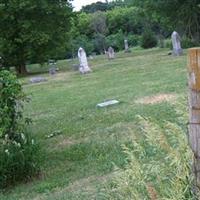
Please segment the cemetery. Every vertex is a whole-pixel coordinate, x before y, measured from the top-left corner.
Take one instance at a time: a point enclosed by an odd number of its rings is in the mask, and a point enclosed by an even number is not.
[[[48,2],[43,0],[38,4],[31,0],[18,4],[14,2],[0,3],[0,9],[4,15],[0,22],[5,27],[0,33],[0,200],[89,200],[93,199],[112,200],[143,200],[189,200],[200,199],[200,151],[199,147],[200,129],[200,59],[199,26],[196,27],[200,14],[197,8],[200,4],[196,4],[192,1],[194,16],[189,16],[196,23],[187,23],[188,15],[180,12],[174,25],[171,20],[178,13],[171,8],[179,6],[178,1],[171,5],[161,3],[147,0],[142,3],[144,10],[140,10],[141,1],[99,1],[83,6],[80,11],[73,10],[73,1]],[[33,13],[30,18],[21,16],[18,26],[19,34],[7,25],[14,23],[15,13],[25,13],[36,12],[40,18],[35,20]],[[188,2],[183,0],[181,9],[188,10]],[[161,16],[167,20],[159,21]],[[187,26],[184,33],[183,26]],[[37,35],[35,31],[37,26]]]

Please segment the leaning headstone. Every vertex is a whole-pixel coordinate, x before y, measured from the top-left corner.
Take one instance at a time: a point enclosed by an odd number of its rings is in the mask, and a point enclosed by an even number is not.
[[[130,53],[131,52],[128,45],[128,40],[124,40],[125,49],[125,53]]]
[[[107,101],[97,104],[97,107],[101,108],[113,105],[117,104],[120,102],[117,100],[110,100],[108,101]]]
[[[50,60],[48,61],[49,65],[49,74],[51,75],[55,75],[56,73],[57,68],[57,64],[56,64],[55,60]]]
[[[174,31],[171,36],[172,40],[173,50],[173,54],[174,56],[178,56],[182,55],[183,52],[181,46],[180,42],[180,38],[179,34],[175,31]]]
[[[115,57],[115,53],[113,48],[111,47],[109,47],[107,52],[108,58],[109,59],[114,59]]]
[[[85,74],[86,73],[91,72],[91,70],[89,66],[88,67],[87,57],[84,49],[80,47],[78,51],[78,56],[80,65],[79,66],[79,70],[81,74]]]
[[[30,83],[38,83],[47,81],[47,79],[43,77],[37,76],[39,77],[34,77],[30,78]]]

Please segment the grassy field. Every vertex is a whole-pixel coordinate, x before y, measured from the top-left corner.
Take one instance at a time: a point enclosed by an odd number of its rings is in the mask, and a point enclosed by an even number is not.
[[[27,200],[32,199],[36,200],[79,199],[106,199],[102,194],[105,188],[110,182],[116,168],[124,169],[127,163],[127,155],[123,149],[124,145],[131,146],[131,139],[138,133],[138,129],[141,125],[138,122],[138,115],[144,118],[149,118],[161,127],[164,127],[166,121],[178,124],[186,132],[186,121],[187,117],[186,112],[187,108],[186,51],[184,51],[184,56],[178,57],[168,56],[168,49],[159,49],[155,48],[149,50],[133,49],[132,53],[117,53],[116,59],[108,61],[104,56],[97,56],[93,60],[89,60],[93,72],[86,75],[81,75],[77,72],[72,70],[72,64],[77,62],[76,60],[72,61],[59,61],[58,65],[61,70],[55,77],[50,77],[47,72],[41,75],[47,77],[48,81],[43,83],[35,84],[28,84],[29,77],[21,78],[26,93],[31,96],[32,101],[26,105],[26,115],[33,119],[33,123],[30,128],[30,130],[40,143],[45,154],[42,164],[42,168],[41,177],[29,183],[20,184],[0,195],[0,200]],[[96,104],[109,99],[117,99],[121,104],[101,109],[96,107]],[[59,133],[50,139],[46,137],[55,132]],[[35,71],[38,67],[36,66],[30,66],[29,70]],[[182,107],[177,110],[178,105]]]

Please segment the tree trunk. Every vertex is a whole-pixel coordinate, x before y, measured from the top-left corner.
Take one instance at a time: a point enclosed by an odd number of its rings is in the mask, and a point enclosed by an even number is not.
[[[195,184],[199,189],[200,187],[200,48],[190,48],[188,54],[188,70],[189,76],[188,74],[189,92],[189,139],[189,143],[194,154],[193,171],[195,178]]]
[[[28,74],[26,67],[26,65],[24,64],[19,65],[16,69],[17,69],[17,73],[20,75],[24,75]]]

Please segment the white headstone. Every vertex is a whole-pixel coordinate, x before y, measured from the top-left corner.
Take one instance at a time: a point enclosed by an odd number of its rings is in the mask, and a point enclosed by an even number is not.
[[[107,52],[109,60],[110,59],[114,59],[115,57],[115,53],[113,48],[111,47],[109,47]]]
[[[125,52],[129,52],[129,50],[128,41],[126,40],[124,40],[125,50]]]
[[[91,70],[88,65],[87,58],[85,51],[81,46],[78,51],[78,55],[80,66],[79,64],[79,69],[80,73],[84,74],[90,72],[91,72]]]
[[[180,42],[180,38],[179,34],[175,31],[174,31],[171,36],[172,40],[173,50],[173,54],[174,56],[178,56],[182,55],[183,52],[181,46]]]

